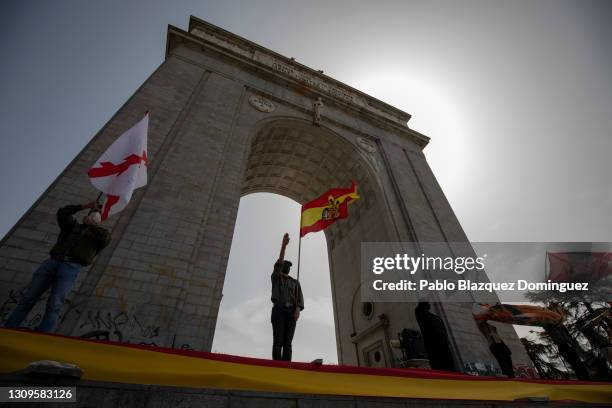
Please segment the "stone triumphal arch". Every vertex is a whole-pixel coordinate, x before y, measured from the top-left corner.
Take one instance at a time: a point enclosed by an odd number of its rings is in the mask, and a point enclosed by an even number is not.
[[[89,201],[97,194],[86,178],[86,171],[117,136],[143,116],[144,111],[151,110],[149,136],[149,185],[137,191],[127,209],[107,221],[114,239],[89,269],[83,271],[63,310],[58,332],[62,334],[206,350],[211,348],[238,205],[241,196],[254,192],[276,192],[304,204],[332,186],[343,186],[355,179],[362,198],[351,207],[351,217],[326,229],[339,362],[346,364],[395,366],[394,353],[389,344],[403,328],[417,329],[412,303],[388,303],[362,304],[358,292],[360,279],[359,258],[361,241],[468,241],[422,153],[429,138],[407,127],[410,115],[305,66],[192,16],[187,31],[172,26],[168,28],[166,59],[121,108],[26,213],[0,243],[0,319],[5,320],[38,263],[44,259],[57,234],[55,212],[59,206]],[[497,364],[471,317],[469,304],[439,304],[435,312],[443,318],[451,334],[452,347],[459,367],[472,363]],[[501,330],[517,364],[529,362],[512,329]],[[34,327],[44,306],[41,300],[27,322]]]

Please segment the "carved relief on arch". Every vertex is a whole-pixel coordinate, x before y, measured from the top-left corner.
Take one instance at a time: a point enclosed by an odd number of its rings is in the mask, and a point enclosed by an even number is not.
[[[363,137],[358,137],[357,140],[358,146],[363,150],[368,153],[372,154],[376,152],[376,146],[374,141]]]
[[[248,98],[250,105],[261,112],[270,113],[274,111],[276,107],[273,102],[266,98],[258,94],[251,94]]]

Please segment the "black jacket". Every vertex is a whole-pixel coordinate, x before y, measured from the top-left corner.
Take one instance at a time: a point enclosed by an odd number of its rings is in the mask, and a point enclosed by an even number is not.
[[[455,370],[453,356],[448,341],[448,334],[442,319],[429,311],[430,306],[425,302],[420,302],[415,310],[416,319],[422,334],[427,355],[432,369],[453,371]]]
[[[111,239],[110,233],[103,227],[78,223],[72,215],[83,209],[80,205],[70,205],[57,210],[57,220],[60,227],[60,233],[56,243],[49,253],[54,256],[64,256],[84,266],[90,265],[95,257],[103,248],[107,246]]]
[[[272,288],[272,294],[271,299],[274,304],[292,303],[296,307],[296,302],[301,311],[304,309],[304,299],[299,281],[289,276],[285,277],[281,275],[283,267],[283,263],[276,262],[271,276]]]

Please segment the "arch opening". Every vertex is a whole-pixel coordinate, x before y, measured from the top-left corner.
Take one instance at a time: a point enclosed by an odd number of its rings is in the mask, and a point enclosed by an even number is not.
[[[212,350],[216,352],[271,359],[272,341],[272,329],[270,318],[272,304],[270,298],[271,287],[270,276],[274,263],[278,256],[282,234],[288,231],[292,239],[284,257],[294,263],[290,275],[296,278],[298,247],[298,221],[301,206],[293,200],[276,194],[264,193],[254,193],[243,197],[240,202],[225,279],[223,295],[218,316]],[[320,357],[327,363],[338,363],[326,240],[322,234],[311,234],[302,240],[300,282],[305,296],[305,309],[298,322],[293,343],[293,361],[311,361]]]
[[[379,342],[381,337],[388,337],[388,333],[374,332],[375,339],[364,338],[360,345],[351,337],[379,321],[371,313],[365,315],[357,292],[360,285],[359,257],[361,242],[392,240],[391,227],[385,201],[373,167],[376,163],[346,138],[325,128],[314,126],[308,122],[292,119],[275,119],[260,126],[250,141],[250,150],[244,169],[241,205],[259,193],[274,193],[290,198],[295,203],[303,204],[319,196],[330,188],[349,186],[352,179],[357,183],[360,199],[351,205],[348,218],[332,224],[321,234],[309,234],[302,242],[301,281],[312,273],[307,266],[310,262],[321,263],[321,259],[325,259],[331,288],[331,298],[323,299],[321,303],[332,302],[337,354],[337,361],[344,364],[364,364],[364,351],[372,341]],[[258,319],[269,333],[267,341],[271,345],[269,286],[269,274],[278,254],[283,231],[292,231],[293,245],[289,253],[292,261],[297,260],[297,250],[299,234],[299,204],[293,218],[281,221],[283,210],[276,210],[273,205],[258,215],[260,224],[272,223],[272,228],[278,228],[277,236],[254,240],[253,245],[266,247],[270,244],[262,241],[270,239],[273,244],[264,256],[267,260],[263,271],[257,271],[265,281],[267,286],[258,296],[266,302],[258,304],[266,309],[267,321],[262,321],[264,313]],[[316,240],[317,235],[322,243],[318,254],[309,255],[307,247],[309,240]],[[323,308],[315,303],[305,307],[304,320],[314,310],[319,314]],[[234,252],[233,240],[228,271],[232,268]],[[303,285],[304,295],[307,301],[310,295],[308,285]],[[300,324],[298,324],[295,341],[299,341]],[[228,318],[224,310],[217,321]],[[391,361],[380,361],[382,365],[393,366]],[[277,221],[289,224],[281,227],[274,225]],[[294,343],[294,354],[299,348],[299,343]],[[384,313],[384,308],[377,308],[377,312]],[[220,322],[217,327],[222,328],[224,323]],[[381,355],[391,355],[390,350]],[[234,232],[240,232],[238,224]],[[309,354],[308,358],[320,357]],[[269,358],[269,352],[263,356]]]

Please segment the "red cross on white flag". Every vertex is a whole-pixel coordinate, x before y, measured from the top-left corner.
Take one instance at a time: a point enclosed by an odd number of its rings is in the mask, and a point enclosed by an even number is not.
[[[102,155],[88,172],[91,183],[107,196],[102,209],[101,219],[103,220],[125,208],[129,202],[134,190],[147,185],[147,168],[148,164],[147,153],[147,135],[149,116],[148,111],[142,120],[121,135]]]

